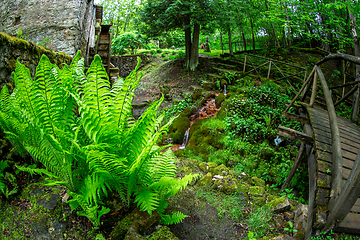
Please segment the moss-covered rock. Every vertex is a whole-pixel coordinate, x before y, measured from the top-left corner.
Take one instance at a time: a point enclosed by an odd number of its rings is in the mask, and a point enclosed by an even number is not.
[[[224,165],[222,164],[212,169],[211,172],[215,174],[222,175],[228,175],[229,171],[229,169]]]
[[[199,184],[202,185],[208,186],[212,185],[212,182],[213,176],[210,172],[208,173],[199,180]]]
[[[265,187],[265,181],[257,177],[252,177],[251,179],[252,183],[256,186],[263,187]]]
[[[162,226],[161,228],[152,234],[148,237],[146,238],[149,240],[179,240],[179,238],[174,235],[170,230],[170,228],[166,226]]]
[[[146,238],[142,236],[138,233],[136,232],[134,228],[130,227],[124,239],[125,240],[145,240]]]
[[[172,138],[174,143],[181,144],[183,141],[184,135],[186,131],[190,126],[190,122],[188,118],[184,116],[180,115],[179,117],[175,119],[175,120],[169,128],[169,134]]]
[[[194,102],[202,97],[204,90],[203,88],[197,88],[199,89],[195,89],[192,97]]]
[[[265,192],[265,188],[263,187],[255,186],[251,186],[249,189],[249,194],[255,196],[262,196]]]
[[[225,100],[226,97],[225,97],[224,93],[220,93],[215,99],[216,108],[220,108],[221,107],[221,103]]]
[[[153,212],[151,216],[146,212],[140,211],[137,207],[136,209],[131,212],[131,213],[118,223],[110,234],[111,239],[123,239],[127,233],[130,228],[130,227],[134,228],[136,232],[140,232],[140,233],[144,232],[151,226],[160,220],[160,218],[159,214],[155,211]]]
[[[182,116],[187,117],[188,117],[188,118],[196,112],[196,108],[194,107],[186,107],[182,113],[181,114]]]

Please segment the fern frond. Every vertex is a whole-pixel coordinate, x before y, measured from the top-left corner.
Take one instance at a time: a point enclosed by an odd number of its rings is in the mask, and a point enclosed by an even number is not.
[[[84,93],[82,99],[83,104],[88,107],[97,114],[97,117],[107,122],[111,116],[109,113],[109,106],[111,101],[110,96],[111,98],[110,91],[110,85],[106,71],[102,63],[101,59],[99,55],[95,55],[94,59],[90,67],[87,72],[87,81],[84,88]]]
[[[171,215],[172,216],[168,215],[162,215],[161,223],[166,225],[177,224],[183,221],[182,220],[189,216],[180,212],[176,212]]]
[[[151,215],[154,209],[155,211],[159,204],[159,200],[156,193],[152,191],[147,189],[142,189],[144,190],[138,191],[136,193],[135,202],[136,202],[141,211],[147,211],[151,217]]]
[[[163,197],[166,199],[177,194],[180,191],[184,189],[185,189],[185,187],[197,178],[200,176],[197,174],[190,174],[185,176],[181,179],[176,179],[176,183],[175,181],[174,183],[168,191],[168,193]]]
[[[125,79],[122,85],[121,89],[114,98],[113,101],[113,115],[115,119],[116,124],[119,128],[121,133],[123,131],[125,126],[128,119],[131,114],[132,100],[135,94],[134,95],[134,90],[136,87],[142,76],[138,77],[136,72],[140,66],[141,61],[139,57],[138,58],[138,63],[134,71],[131,72],[129,76]]]
[[[49,177],[58,179],[57,178],[59,177],[54,174],[50,172],[45,169],[36,168],[32,168],[28,167],[15,165],[15,167],[21,171],[25,171],[30,173],[31,175],[36,174],[38,174],[42,176],[44,174],[48,176]]]
[[[74,57],[70,65],[70,70],[73,71],[76,67],[78,63],[81,58],[81,52],[82,51],[78,50],[76,55]]]

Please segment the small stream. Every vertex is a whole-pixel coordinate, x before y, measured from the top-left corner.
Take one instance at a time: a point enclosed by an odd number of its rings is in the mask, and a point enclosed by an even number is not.
[[[190,126],[187,130],[184,135],[183,142],[180,146],[180,144],[175,144],[170,148],[174,151],[185,148],[188,142],[189,138],[189,132],[192,125],[198,120],[207,118],[214,117],[220,109],[221,108],[216,108],[215,99],[217,95],[218,97],[218,93],[216,93],[215,96],[210,98],[206,100],[203,106],[194,114],[189,117],[190,122]]]

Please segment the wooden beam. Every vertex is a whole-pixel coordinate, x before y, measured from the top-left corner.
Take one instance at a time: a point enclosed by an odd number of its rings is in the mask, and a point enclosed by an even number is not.
[[[310,124],[310,122],[308,118],[305,118],[298,115],[286,112],[282,114],[284,115],[283,116],[297,121],[305,124]]]
[[[329,205],[328,209],[331,211],[334,203],[339,195],[341,191],[342,179],[342,155],[340,135],[337,118],[334,105],[332,100],[331,95],[324,76],[320,67],[316,65],[316,68],[320,82],[322,86],[323,91],[327,107],[328,112],[331,131],[332,141],[332,167],[331,188]]]
[[[247,55],[255,57],[264,59],[273,61],[274,62],[279,62],[279,63],[291,66],[305,70],[306,70],[306,68],[292,64],[277,60],[273,59],[260,56],[249,54],[247,54]]]
[[[360,84],[358,84],[358,86],[357,90],[354,95],[352,107],[351,117],[351,121],[354,123],[356,123],[358,119],[359,108],[360,94]]]
[[[308,157],[308,162],[309,182],[309,197],[308,214],[305,232],[305,239],[310,239],[313,234],[313,224],[315,216],[314,211],[315,211],[316,201],[317,180],[317,170],[316,172],[317,166],[317,162],[315,156],[313,152],[310,152],[310,154]]]
[[[342,53],[339,53],[339,52],[335,54],[330,54],[325,57],[316,63],[316,65],[319,65],[329,60],[334,59],[343,59],[352,62],[356,64],[360,64],[360,57],[355,56]]]
[[[291,140],[302,142],[303,144],[307,144],[312,145],[313,141],[313,137],[302,132],[297,131],[283,126],[279,126],[278,129],[278,135],[288,138],[293,139]]]
[[[273,64],[276,68],[282,75],[284,78],[285,76],[282,72],[276,65],[274,62]]]
[[[308,83],[311,77],[315,70],[315,67],[314,67],[311,73],[308,78],[304,83],[300,90],[299,91],[288,106],[284,111],[283,114],[285,117],[285,114],[293,104],[295,101],[299,96],[305,87]]]
[[[261,80],[261,77],[256,68],[250,59],[249,57],[248,59],[249,61],[257,74],[260,78]]]
[[[287,178],[282,186],[281,190],[279,191],[281,192],[285,190],[292,179],[294,175],[296,170],[298,167],[302,156],[304,152],[305,146],[303,143],[300,148],[297,156],[293,166]],[[279,127],[281,127],[280,125]],[[281,135],[280,133],[279,135]]]
[[[343,97],[337,102],[334,104],[334,108],[335,107],[344,101],[352,94],[357,90],[358,86],[354,86],[356,87],[352,87],[354,88],[351,90]]]
[[[245,74],[246,67],[247,55],[245,55],[244,63],[243,67],[243,71]]]
[[[317,72],[315,72],[315,74],[313,82],[312,93],[309,106],[311,107],[309,108],[312,108],[315,102],[316,95],[317,89]]]
[[[269,63],[269,67],[267,77],[269,80],[271,68],[272,61],[270,59]]]
[[[340,88],[348,86],[353,85],[360,83],[360,80],[356,80],[358,81],[349,82],[345,84],[332,87],[331,87],[328,89],[333,89]]]
[[[330,212],[325,229],[325,230],[330,229],[334,226],[336,222],[341,222],[347,215],[350,211],[353,206],[358,199],[360,194],[360,187],[359,189],[360,181],[360,149],[356,158],[355,163],[351,171],[350,175],[339,196],[334,204],[334,206]]]

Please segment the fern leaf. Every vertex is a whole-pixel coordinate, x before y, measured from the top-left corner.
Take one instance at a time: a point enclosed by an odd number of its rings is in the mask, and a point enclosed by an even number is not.
[[[136,202],[141,211],[147,211],[151,217],[151,215],[153,210],[154,210],[158,207],[159,203],[159,198],[158,200],[157,194],[152,191],[147,189],[143,189],[143,190],[136,192],[135,202]]]
[[[81,58],[81,51],[79,50],[73,59],[70,65],[70,70],[73,71],[76,67],[78,62]]]
[[[166,225],[177,224],[183,221],[184,218],[188,217],[188,215],[186,215],[180,212],[176,212],[171,215],[172,216],[168,215],[162,215],[161,223]]]

